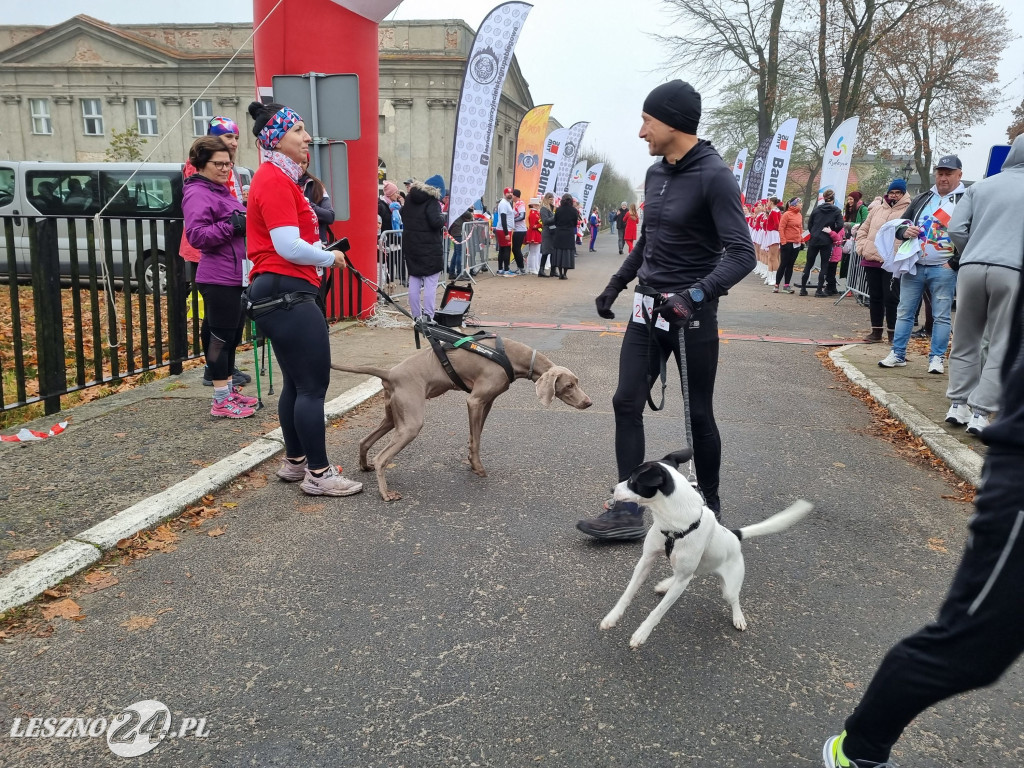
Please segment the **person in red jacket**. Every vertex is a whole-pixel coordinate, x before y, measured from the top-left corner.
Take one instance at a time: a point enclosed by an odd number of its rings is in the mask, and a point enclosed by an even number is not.
[[[628,212],[624,218],[625,224],[625,230],[624,239],[627,253],[631,253],[637,238],[637,232],[639,217],[635,204],[630,204]]]
[[[780,235],[779,230],[781,215],[780,202],[778,198],[769,198],[764,227],[765,231],[764,240],[764,248],[767,270],[765,285],[773,285],[776,281],[776,277],[780,262]]]
[[[793,294],[794,290],[790,286],[795,262],[798,254],[803,244],[803,224],[801,212],[802,200],[798,197],[794,197],[788,202],[786,211],[781,215],[779,225],[780,247],[780,262],[776,275],[774,292],[779,293],[781,284],[782,292]]]
[[[531,274],[539,274],[540,268],[542,233],[542,224],[540,214],[540,198],[532,198],[529,202],[527,218],[527,231],[525,240],[528,250],[528,254],[526,262],[526,273]]]

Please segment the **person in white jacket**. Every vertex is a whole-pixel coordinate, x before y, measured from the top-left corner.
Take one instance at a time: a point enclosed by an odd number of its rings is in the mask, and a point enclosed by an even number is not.
[[[947,396],[952,402],[945,421],[966,426],[969,433],[980,435],[999,406],[1001,395],[1000,370],[1004,357],[1024,259],[1024,141],[1024,134],[1015,139],[1000,172],[969,187],[957,207],[949,225],[949,237],[960,254],[957,287],[957,306],[949,364]],[[985,337],[989,340],[987,356],[981,351]]]

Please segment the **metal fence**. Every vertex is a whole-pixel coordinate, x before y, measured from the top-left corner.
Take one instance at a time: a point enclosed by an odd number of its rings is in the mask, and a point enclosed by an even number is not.
[[[483,220],[476,220],[463,224],[461,234],[462,243],[461,266],[456,278],[466,277],[471,279],[482,271],[492,271],[489,265],[491,254],[491,233],[490,222]],[[453,273],[448,262],[448,272]]]
[[[171,374],[181,373],[183,361],[201,356],[200,332],[201,303],[192,283],[192,265],[178,257],[183,221],[175,218],[102,218],[99,234],[92,218],[0,216],[0,279],[8,283],[0,291],[0,408],[5,411],[42,401],[46,414],[60,410],[60,396],[95,386],[117,382],[126,377],[169,366]],[[362,284],[343,270],[329,270],[330,291],[325,291],[328,320],[357,315],[362,304]]]
[[[861,260],[857,254],[855,239],[850,237],[851,253],[847,256],[848,260],[845,289],[835,303],[837,304],[849,295],[855,295],[860,303],[866,302],[869,298],[866,274],[866,268],[860,265]]]

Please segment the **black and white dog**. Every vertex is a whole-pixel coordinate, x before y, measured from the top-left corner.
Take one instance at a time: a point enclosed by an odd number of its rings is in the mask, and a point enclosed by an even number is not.
[[[669,558],[674,574],[656,585],[655,591],[665,596],[630,638],[630,647],[637,648],[645,642],[654,628],[696,575],[717,573],[722,581],[723,597],[731,607],[733,624],[739,630],[746,630],[746,622],[738,602],[745,571],[740,542],[744,539],[781,532],[805,517],[814,508],[808,501],[798,500],[783,511],[759,523],[736,530],[730,530],[718,523],[712,510],[704,505],[701,495],[677,469],[691,459],[693,449],[685,448],[658,461],[641,464],[614,489],[614,499],[646,505],[652,511],[653,523],[644,542],[643,553],[621,598],[600,624],[602,631],[615,627],[662,552]]]

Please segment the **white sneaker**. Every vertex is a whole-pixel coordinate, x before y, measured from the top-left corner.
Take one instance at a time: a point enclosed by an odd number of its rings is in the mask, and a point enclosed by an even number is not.
[[[906,360],[898,356],[894,351],[890,351],[890,353],[882,360],[878,362],[878,366],[885,368],[903,367],[906,366]]]
[[[967,425],[966,431],[971,434],[976,435],[981,435],[984,430],[989,424],[989,415],[982,412],[974,412]]]
[[[929,359],[928,373],[937,374],[944,374],[944,367],[943,358],[940,356],[931,356]]]
[[[946,415],[945,420],[948,423],[963,426],[967,424],[972,419],[972,413],[970,408],[965,404],[952,403]]]

